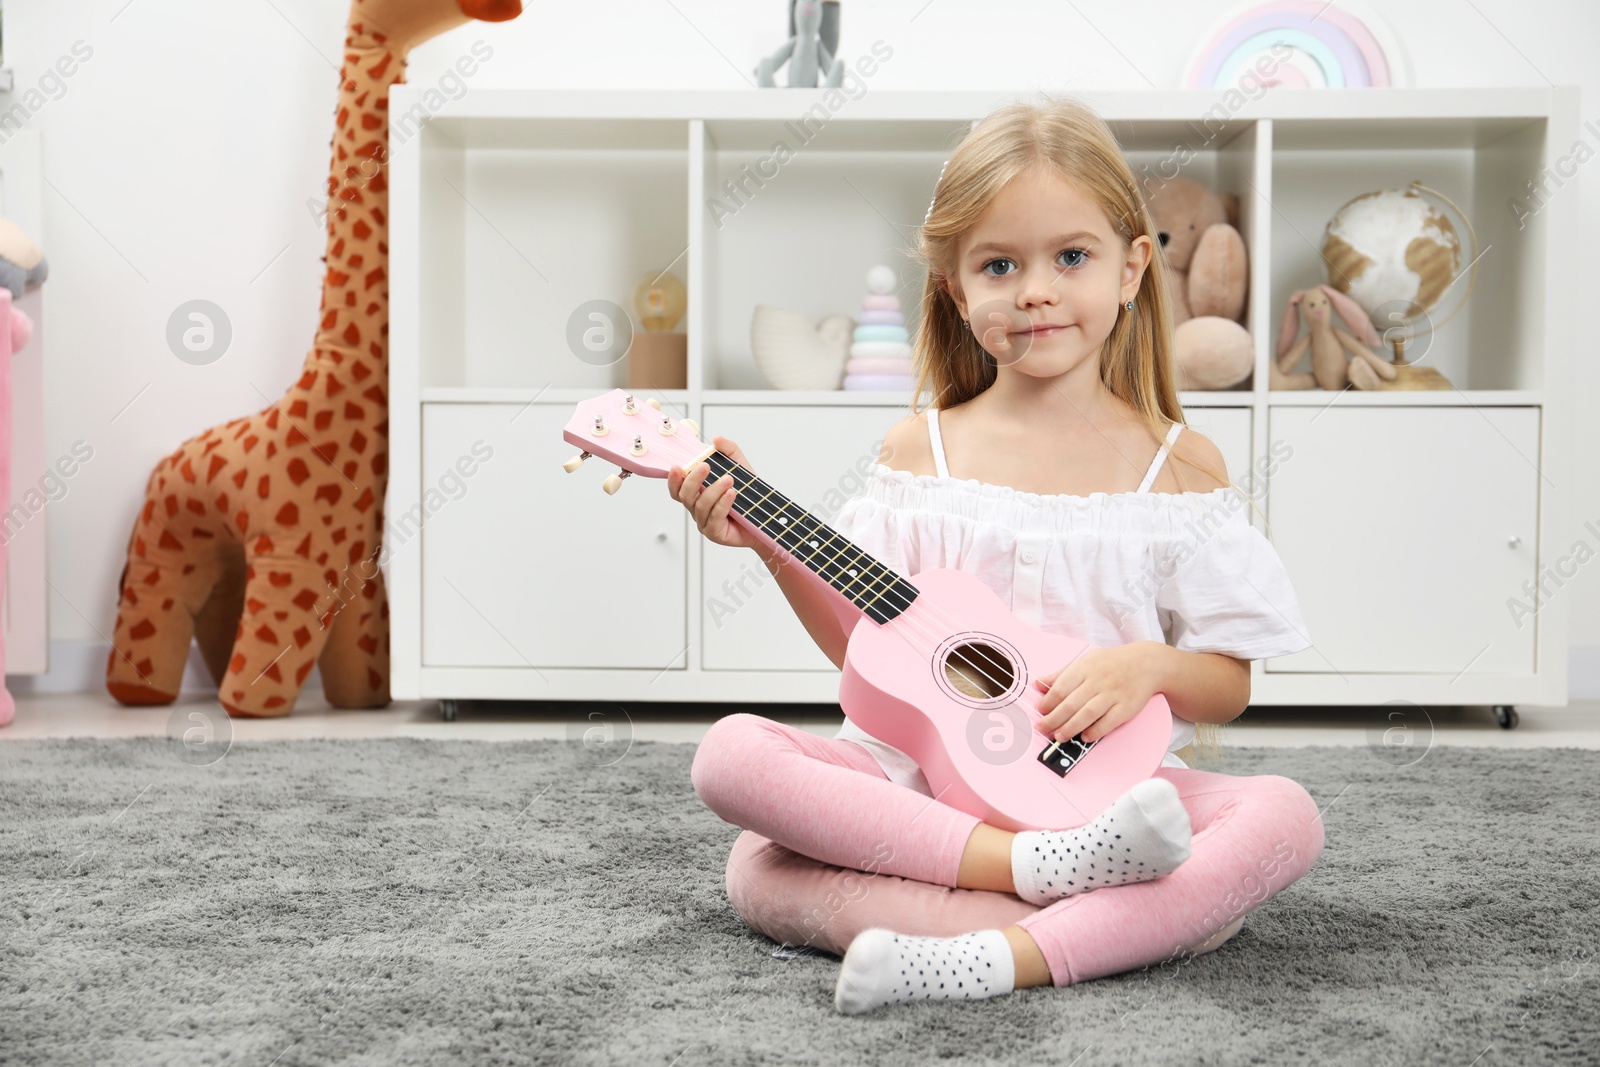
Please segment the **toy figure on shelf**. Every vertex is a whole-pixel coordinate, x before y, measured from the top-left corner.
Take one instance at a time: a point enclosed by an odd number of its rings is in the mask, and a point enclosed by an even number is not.
[[[821,35],[825,19],[825,8],[832,7],[831,29],[836,44],[838,0],[791,0],[791,35],[777,50],[761,59],[755,69],[759,87],[775,87],[775,71],[788,61],[788,87],[815,88],[819,86],[819,73],[826,70],[823,87],[839,87],[843,82],[844,65]]]

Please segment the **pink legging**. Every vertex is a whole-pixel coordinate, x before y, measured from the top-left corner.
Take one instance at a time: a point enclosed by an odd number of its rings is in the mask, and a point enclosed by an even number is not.
[[[734,908],[751,927],[782,944],[811,947],[842,956],[857,933],[875,926],[917,936],[947,936],[1017,925],[1037,943],[1056,986],[1064,986],[1211,950],[1236,932],[1246,914],[1306,873],[1323,850],[1324,836],[1319,809],[1303,786],[1278,775],[1239,776],[1184,768],[1158,768],[1155,774],[1175,784],[1194,828],[1189,858],[1172,873],[1151,881],[1103,887],[1040,907],[1009,893],[955,887],[959,863],[978,818],[888,780],[868,750],[848,740],[822,737],[752,714],[739,712],[714,722],[696,752],[691,773],[693,787],[706,806],[725,821],[743,828],[727,864],[726,888]]]

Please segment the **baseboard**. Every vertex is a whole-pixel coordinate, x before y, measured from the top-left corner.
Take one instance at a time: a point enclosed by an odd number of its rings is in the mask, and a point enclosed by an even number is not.
[[[49,670],[42,674],[6,676],[6,687],[13,695],[63,692],[81,692],[104,691],[108,648],[104,641],[52,640],[49,649]],[[216,689],[197,646],[192,644],[180,689],[181,693],[215,693]],[[320,671],[314,666],[303,688],[309,690],[321,690]]]
[[[35,675],[6,675],[6,686],[14,694],[64,692],[86,692],[103,690],[107,652],[105,643],[97,641],[57,640],[50,643],[48,672]],[[1600,647],[1572,647],[1569,651],[1569,702],[1600,700]],[[192,646],[181,688],[182,692],[214,692],[214,686],[196,646]],[[314,666],[304,688],[321,690],[320,673]]]

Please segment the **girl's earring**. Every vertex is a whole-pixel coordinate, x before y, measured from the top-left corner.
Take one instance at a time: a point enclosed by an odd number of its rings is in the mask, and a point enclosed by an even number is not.
[[[963,329],[970,329],[969,321],[963,320],[961,324]]]
[[[1134,308],[1134,303],[1131,299],[1126,302],[1124,306],[1126,310],[1131,312]]]

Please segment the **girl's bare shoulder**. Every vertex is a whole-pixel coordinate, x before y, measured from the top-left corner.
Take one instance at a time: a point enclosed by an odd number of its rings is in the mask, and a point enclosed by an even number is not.
[[[1178,436],[1169,452],[1167,465],[1172,469],[1175,482],[1181,485],[1181,492],[1207,492],[1227,487],[1229,481],[1219,481],[1213,472],[1229,478],[1221,451],[1215,443],[1193,428],[1187,426]],[[1173,491],[1180,491],[1175,484]]]
[[[894,424],[885,432],[877,461],[885,466],[917,475],[936,473],[928,427],[928,416],[925,410],[905,417]]]

